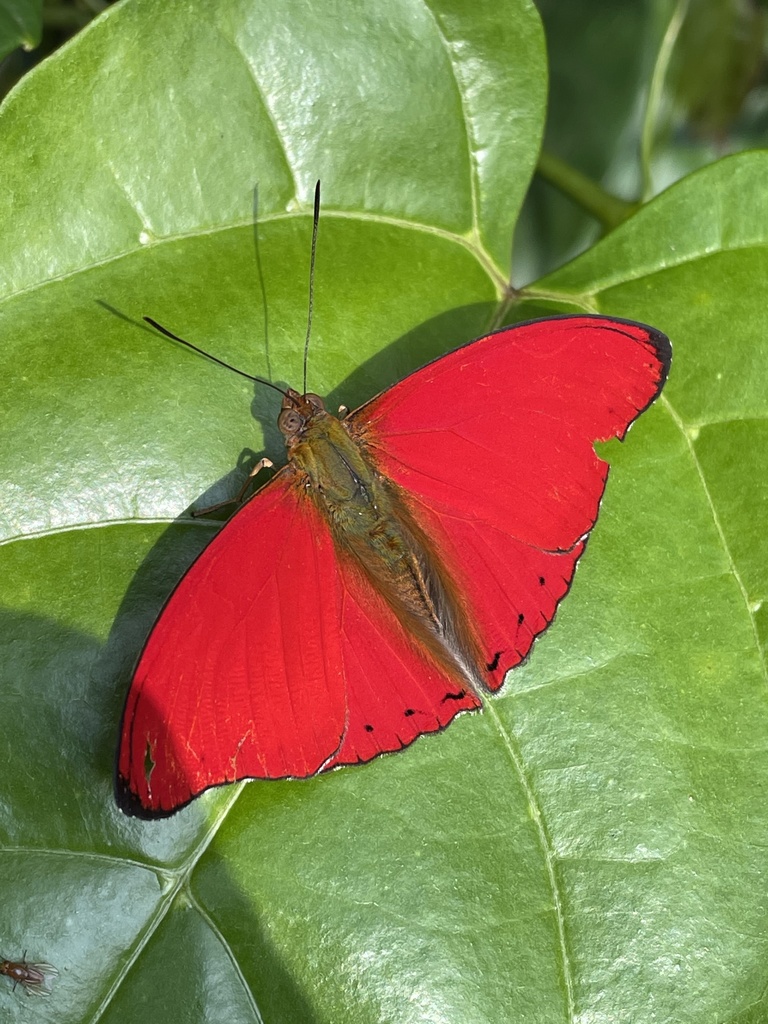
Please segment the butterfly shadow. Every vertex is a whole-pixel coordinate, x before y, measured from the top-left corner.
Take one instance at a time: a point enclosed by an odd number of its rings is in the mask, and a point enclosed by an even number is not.
[[[496,308],[494,303],[476,303],[448,310],[423,322],[393,341],[359,366],[326,394],[326,405],[333,413],[341,404],[352,410],[422,366],[486,333]],[[310,373],[312,355],[310,351]]]

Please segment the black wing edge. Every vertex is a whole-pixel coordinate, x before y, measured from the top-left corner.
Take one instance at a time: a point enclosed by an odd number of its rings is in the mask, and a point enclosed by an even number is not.
[[[608,320],[617,324],[621,324],[641,329],[647,333],[647,340],[654,348],[658,359],[661,364],[661,372],[655,393],[643,407],[639,409],[636,415],[631,422],[635,421],[659,396],[668,378],[671,366],[672,356],[672,347],[669,337],[661,331],[642,322],[623,318],[599,315],[584,314],[583,317],[602,320]],[[617,332],[636,341],[635,337],[617,328]],[[571,315],[561,317],[545,318],[546,319],[570,319]],[[611,329],[607,324],[605,329]]]
[[[114,775],[114,797],[119,810],[128,817],[149,821],[167,818],[172,816],[195,799],[195,795],[191,795],[184,803],[179,804],[168,810],[164,809],[152,810],[145,808],[136,794],[129,788],[128,781],[116,771]]]
[[[575,314],[563,314],[533,319],[505,326],[480,338],[474,339],[458,347],[463,348],[492,335],[503,333],[515,328],[550,320],[587,319],[601,321],[606,329],[611,329],[607,321],[617,325],[615,330],[636,341],[635,336],[622,331],[619,325],[625,325],[643,330],[647,336],[647,340],[654,348],[661,365],[661,372],[655,392],[644,407],[639,409],[628,426],[632,423],[657,399],[665,384],[671,367],[672,353],[672,346],[668,336],[661,331],[642,322],[603,314],[579,313]],[[148,821],[164,819],[171,817],[187,806],[206,790],[232,783],[220,783],[209,786],[197,793],[191,794],[188,799],[170,809],[151,810],[144,807],[138,797],[129,787],[128,780],[121,775],[118,768],[119,746],[118,742],[114,765],[114,796],[117,806],[126,816]],[[555,615],[564,597],[570,592],[577,567],[583,556],[583,550],[575,565],[571,580],[565,593],[556,606]],[[122,736],[127,700],[127,693],[118,735]],[[518,664],[523,664],[529,657],[540,634],[535,639],[526,657]],[[586,541],[590,531],[576,543]],[[175,586],[165,603],[167,604],[176,588]],[[366,406],[367,402],[353,412],[358,412]],[[437,731],[447,728],[448,723]],[[441,356],[431,362],[438,362]],[[262,781],[276,781],[270,779]]]

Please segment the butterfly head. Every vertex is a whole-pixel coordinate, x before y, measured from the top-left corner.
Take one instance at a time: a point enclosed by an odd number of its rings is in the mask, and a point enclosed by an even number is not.
[[[286,446],[290,449],[301,440],[311,422],[321,415],[326,413],[323,401],[318,395],[311,393],[302,395],[290,387],[285,393],[282,403],[282,407],[278,419],[278,426],[285,438]]]

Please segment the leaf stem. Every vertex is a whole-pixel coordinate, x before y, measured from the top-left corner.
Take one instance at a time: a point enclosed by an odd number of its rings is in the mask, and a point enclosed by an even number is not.
[[[537,166],[538,173],[546,180],[600,221],[606,231],[610,231],[629,217],[638,209],[640,204],[625,201],[607,192],[597,183],[552,153],[542,149]]]
[[[654,139],[658,130],[664,98],[664,86],[677,40],[688,9],[689,0],[678,0],[662,39],[648,89],[648,93],[642,127],[641,140],[641,164],[643,179],[643,199],[647,201],[653,195],[653,186],[651,166]]]

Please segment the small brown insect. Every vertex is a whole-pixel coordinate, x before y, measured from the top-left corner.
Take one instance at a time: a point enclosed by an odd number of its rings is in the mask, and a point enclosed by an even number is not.
[[[57,969],[48,963],[26,961],[26,950],[21,960],[17,961],[6,959],[0,959],[0,975],[4,975],[13,981],[14,990],[19,984],[26,990],[27,994],[49,995],[51,982],[58,974]]]

